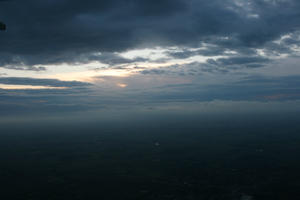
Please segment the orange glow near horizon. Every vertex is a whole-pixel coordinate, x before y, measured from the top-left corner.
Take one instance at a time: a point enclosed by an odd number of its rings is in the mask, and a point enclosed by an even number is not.
[[[117,86],[123,88],[127,87],[127,84],[122,83],[118,83]]]

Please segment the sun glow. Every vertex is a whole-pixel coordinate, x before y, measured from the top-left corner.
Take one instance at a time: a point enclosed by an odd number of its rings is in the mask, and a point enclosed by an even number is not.
[[[190,57],[186,58],[174,58],[170,59],[168,52],[184,52],[184,49],[176,48],[169,48],[167,49],[159,48],[153,49],[143,49],[133,50],[117,54],[122,58],[132,60],[132,62],[125,63],[109,64],[101,63],[101,61],[93,61],[86,63],[66,63],[47,65],[42,65],[45,70],[36,72],[12,69],[6,69],[2,70],[3,74],[2,77],[23,77],[45,79],[55,79],[63,81],[79,81],[91,83],[93,84],[98,82],[103,77],[128,78],[140,74],[143,70],[161,69],[166,68],[166,70],[175,67],[181,66],[195,62],[200,63],[205,63],[209,59],[215,59],[227,56],[204,56],[196,53]],[[6,85],[1,88],[26,89],[47,89],[46,86],[8,86]],[[208,45],[200,48],[190,48],[189,51],[193,52],[203,49],[203,50],[208,49]],[[128,85],[117,85],[119,87],[124,88]],[[133,60],[137,58],[144,58],[145,60],[141,59]],[[226,52],[232,54],[236,52]],[[105,78],[105,81],[111,80]],[[49,90],[52,87],[47,87]]]
[[[102,69],[100,70],[92,70],[77,72],[69,72],[56,74],[47,76],[47,78],[52,78],[61,80],[66,81],[77,81],[90,82],[90,83],[94,82],[94,78],[97,77],[109,76],[120,77],[126,77],[133,73],[132,72],[127,70],[113,69]]]
[[[118,83],[117,85],[118,87],[123,88],[127,87],[127,84],[122,83]]]

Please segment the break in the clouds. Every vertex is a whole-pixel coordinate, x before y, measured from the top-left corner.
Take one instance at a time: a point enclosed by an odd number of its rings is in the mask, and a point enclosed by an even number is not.
[[[0,84],[6,84],[11,85],[9,84],[19,85],[23,85],[42,86],[61,87],[84,87],[91,86],[91,84],[89,83],[74,81],[62,81],[54,79],[39,79],[27,78],[9,77],[0,77]]]
[[[53,0],[49,1],[33,0],[23,1],[12,0],[8,1],[1,1],[0,8],[0,19],[7,24],[7,32],[1,32],[0,39],[0,63],[2,67],[18,68],[25,69],[38,71],[44,69],[31,66],[44,64],[71,63],[78,63],[97,60],[112,64],[117,60],[110,61],[111,53],[116,52],[122,52],[132,49],[140,48],[163,47],[198,48],[205,44],[215,45],[214,48],[192,52],[186,52],[180,56],[188,57],[195,54],[206,55],[223,55],[226,50],[236,51],[242,54],[252,52],[256,49],[264,49],[269,52],[277,52],[281,54],[292,51],[285,44],[299,46],[298,34],[294,35],[300,29],[300,2],[296,0],[218,0],[211,1],[199,0],[107,0],[98,1],[94,0],[81,1],[75,0]],[[285,39],[284,44],[272,43],[285,35],[294,36]],[[107,52],[108,58],[102,56],[99,52]],[[131,62],[127,60],[116,59],[120,62]],[[176,57],[180,54],[172,54]]]

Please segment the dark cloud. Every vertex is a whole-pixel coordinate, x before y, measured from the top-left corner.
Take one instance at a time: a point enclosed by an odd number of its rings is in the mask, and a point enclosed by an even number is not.
[[[241,68],[255,68],[262,67],[271,62],[271,60],[267,58],[259,56],[235,56],[233,57],[225,58],[213,59],[209,59],[205,62],[207,63],[202,64],[203,69],[204,69],[209,72],[217,71],[226,72]]]
[[[141,62],[148,61],[148,59],[143,58],[139,57],[132,59],[128,59],[114,53],[104,52],[105,53],[90,55],[85,55],[81,56],[81,60],[79,60],[77,59],[77,62],[83,61],[88,62],[92,60],[94,61],[98,61],[102,63],[114,66],[115,65],[123,64],[127,64],[137,62]],[[75,62],[76,60],[76,59],[74,60]]]
[[[15,62],[17,68],[21,64],[36,65],[52,63],[74,63],[89,60],[99,60],[99,57],[91,56],[96,52],[118,52],[138,47],[167,46],[198,47],[202,41],[216,45],[216,49],[205,51],[198,51],[197,54],[209,55],[222,54],[224,49],[250,50],[254,48],[263,47],[270,42],[285,34],[299,30],[300,24],[300,2],[296,0],[277,1],[257,0],[249,0],[240,5],[231,0],[217,0],[213,1],[201,0],[115,0],[88,0],[84,1],[74,0],[49,0],[45,1],[39,0],[30,0],[26,1],[1,1],[0,17],[9,27],[7,31],[0,34],[0,62],[2,66],[9,65]],[[121,62],[128,62],[119,58],[109,60],[101,58],[104,62],[110,63]],[[174,54],[175,56],[190,56]],[[290,43],[296,42],[290,39]]]
[[[141,73],[146,75],[147,74],[152,74],[159,75],[168,73],[169,72],[163,69],[152,69],[150,70],[145,70],[141,71]]]
[[[261,57],[255,56],[257,57],[239,57],[221,58],[216,60],[209,59],[208,63],[215,64],[217,64],[221,66],[241,65],[247,66],[252,66],[252,64],[257,64],[266,63],[270,61],[268,58]]]
[[[55,79],[40,79],[28,78],[10,77],[0,77],[0,83],[2,84],[21,85],[43,86],[62,87],[84,87],[92,85],[90,83],[75,81],[62,81]]]
[[[196,50],[184,49],[182,51],[174,52],[167,52],[169,56],[173,57],[174,58],[183,59],[188,58],[194,56],[200,55],[205,56],[214,56],[225,55],[226,48],[221,47],[217,46],[210,46],[210,47],[203,49]]]
[[[148,75],[148,74],[159,75],[177,75],[181,76],[188,75],[201,75],[204,73],[222,73],[220,74],[231,72],[237,69],[246,68],[255,68],[262,67],[271,62],[271,60],[267,58],[259,56],[231,56],[233,57],[214,59],[207,59],[205,63],[197,62],[193,62],[182,64],[177,64],[166,67],[157,68],[153,69],[146,69],[140,72],[141,74]]]
[[[11,69],[17,70],[32,71],[37,71],[35,72],[42,71],[46,71],[46,68],[42,66],[35,66],[27,65],[29,66],[21,65],[6,65],[2,68]]]
[[[237,82],[237,84],[242,85],[248,85],[255,86],[262,85],[266,86],[263,88],[280,88],[284,90],[289,89],[297,89],[300,93],[300,81],[299,76],[296,75],[294,76],[273,77],[255,76],[253,76],[247,77]]]

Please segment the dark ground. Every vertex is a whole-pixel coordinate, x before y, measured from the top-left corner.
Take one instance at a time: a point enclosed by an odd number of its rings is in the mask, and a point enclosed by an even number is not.
[[[151,200],[250,200],[281,200],[296,199],[300,197],[300,121],[296,114],[279,117],[266,116],[228,117],[220,119],[205,119],[194,116],[189,118],[181,117],[130,120],[123,123],[119,122],[63,123],[46,123],[37,124],[33,123],[6,124],[1,126],[0,143],[0,199],[15,200],[13,199],[28,200],[105,199],[130,200],[140,199]]]

